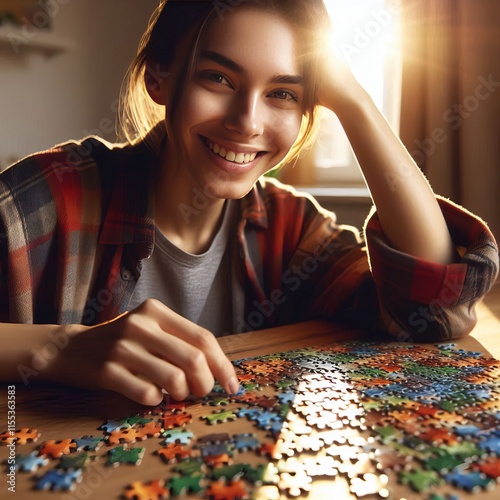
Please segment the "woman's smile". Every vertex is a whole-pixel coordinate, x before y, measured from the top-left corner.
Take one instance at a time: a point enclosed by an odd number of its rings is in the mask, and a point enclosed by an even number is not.
[[[211,142],[213,141],[208,141],[207,144],[209,148],[216,154],[228,161],[240,164],[251,163],[256,157],[258,152],[254,152],[250,153],[246,152],[236,152],[226,148],[217,143]]]
[[[232,174],[246,174],[257,167],[260,159],[265,155],[265,151],[260,151],[255,149],[245,148],[236,145],[232,146],[226,143],[215,142],[206,138],[201,136],[202,143],[204,144],[205,148],[209,155],[210,161],[216,165],[220,169]]]

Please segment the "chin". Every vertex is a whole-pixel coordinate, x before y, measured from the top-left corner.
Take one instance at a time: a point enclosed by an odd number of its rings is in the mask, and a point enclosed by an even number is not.
[[[222,189],[218,192],[215,196],[221,199],[229,199],[236,200],[244,198],[252,189],[256,182],[256,181],[249,185],[247,184],[244,186],[229,186]]]

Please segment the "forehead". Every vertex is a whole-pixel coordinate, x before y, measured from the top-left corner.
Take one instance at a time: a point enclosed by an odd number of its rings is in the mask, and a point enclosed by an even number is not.
[[[217,16],[211,21],[201,41],[200,46],[201,51],[206,50],[217,52],[234,61],[250,71],[258,71],[276,73],[299,73],[296,35],[292,26],[277,14],[258,9],[240,6],[221,17]]]

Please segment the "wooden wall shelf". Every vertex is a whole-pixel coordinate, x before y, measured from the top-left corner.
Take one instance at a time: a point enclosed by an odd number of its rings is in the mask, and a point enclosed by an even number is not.
[[[39,52],[49,56],[66,51],[72,48],[73,44],[68,40],[45,30],[33,31],[25,31],[18,27],[6,25],[8,26],[0,26],[0,48],[9,48],[15,55],[30,52]]]

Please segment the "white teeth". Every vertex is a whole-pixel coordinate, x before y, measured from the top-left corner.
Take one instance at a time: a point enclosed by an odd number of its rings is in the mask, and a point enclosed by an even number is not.
[[[208,147],[215,153],[229,161],[241,164],[246,163],[253,161],[256,157],[257,153],[246,154],[244,153],[236,153],[232,151],[228,151],[223,147],[211,141],[207,141]]]

